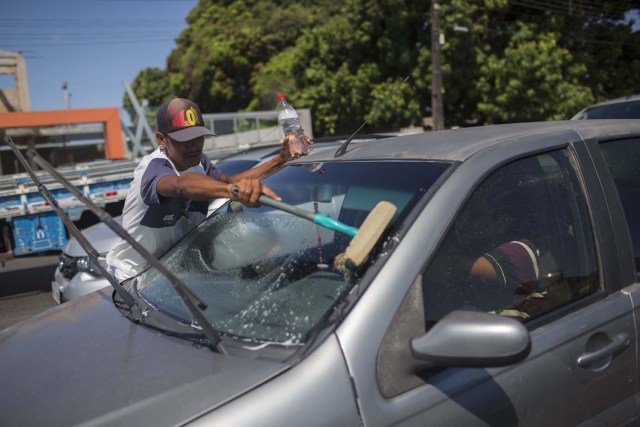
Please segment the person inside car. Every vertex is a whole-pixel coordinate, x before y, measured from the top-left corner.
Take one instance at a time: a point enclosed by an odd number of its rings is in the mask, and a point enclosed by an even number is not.
[[[506,294],[512,295],[512,301],[503,308],[491,311],[496,314],[516,318],[523,321],[542,314],[564,304],[577,297],[581,289],[572,290],[570,284],[563,276],[561,270],[552,268],[549,272],[545,272],[545,263],[553,262],[549,259],[543,260],[539,250],[529,239],[519,239],[502,244],[491,251],[480,256],[472,265],[470,276],[484,280],[507,291]]]
[[[483,254],[472,265],[470,275],[476,277],[497,282],[500,287],[514,289],[516,293],[526,295],[537,289],[544,272],[539,250],[529,239],[520,239],[501,244],[491,251]]]
[[[230,198],[250,207],[257,206],[261,194],[280,200],[276,194],[258,179],[291,159],[287,137],[283,142],[280,152],[268,161],[233,176],[227,176],[216,168],[203,152],[204,140],[207,135],[216,136],[205,125],[199,106],[191,100],[175,97],[160,106],[157,115],[157,129],[156,136],[159,146],[154,152],[145,156],[136,168],[123,209],[123,228],[155,257],[161,256],[180,239],[205,219],[210,201],[219,198]],[[120,281],[133,277],[146,267],[146,261],[125,240],[121,239],[107,254],[106,260],[110,272]],[[239,189],[237,193],[231,190],[235,187]]]

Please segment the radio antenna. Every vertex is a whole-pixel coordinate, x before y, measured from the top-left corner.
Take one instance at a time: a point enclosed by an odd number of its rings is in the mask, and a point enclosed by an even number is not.
[[[338,149],[334,154],[334,158],[339,157],[346,153],[347,147],[351,141],[368,122],[367,118],[362,124]],[[382,103],[378,106],[374,112],[371,117],[375,116],[380,110],[388,101],[392,97],[396,94],[403,85],[407,82],[411,75],[407,75],[403,81],[397,86],[393,92],[386,97]]]

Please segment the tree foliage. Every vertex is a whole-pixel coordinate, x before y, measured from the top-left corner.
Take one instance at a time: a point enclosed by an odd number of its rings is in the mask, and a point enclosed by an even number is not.
[[[174,91],[182,96],[197,100],[203,111],[211,112],[239,111],[247,108],[254,98],[252,79],[275,55],[296,44],[296,40],[304,29],[316,26],[320,20],[327,18],[331,12],[331,2],[325,2],[323,9],[310,0],[288,1],[256,0],[230,0],[225,1],[201,0],[187,18],[188,26],[178,38],[176,47],[168,58],[167,69]],[[266,108],[259,102],[252,102],[256,108]],[[275,103],[267,107],[272,108]]]
[[[431,115],[431,4],[420,0],[227,0],[223,1],[201,0],[187,17],[187,23],[167,61],[166,70],[146,69],[139,74],[133,86],[138,95],[155,102],[172,94],[195,99],[207,113],[275,108],[277,93],[284,92],[295,107],[311,108],[315,135],[349,134],[367,119],[367,131],[392,131],[408,125],[420,125],[424,117]],[[640,92],[640,34],[624,13],[638,6],[631,0],[608,0],[601,3],[521,0],[440,0],[441,12],[443,96],[446,126],[524,121],[566,119],[585,106],[596,101]]]
[[[480,57],[480,76],[475,87],[481,99],[477,105],[478,111],[490,122],[515,122],[539,119],[559,120],[567,118],[566,111],[578,111],[584,106],[593,102],[593,98],[588,88],[581,85],[580,78],[586,71],[584,64],[576,64],[568,50],[558,46],[559,35],[554,33],[534,34],[529,27],[523,26],[514,36],[501,54],[492,54]]]

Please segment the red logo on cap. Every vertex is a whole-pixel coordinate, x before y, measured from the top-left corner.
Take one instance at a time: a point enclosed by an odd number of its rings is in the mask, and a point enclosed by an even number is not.
[[[182,127],[193,126],[197,124],[197,114],[196,110],[192,107],[188,108],[190,109],[182,110],[170,109],[169,113],[173,118],[170,124],[174,127]]]

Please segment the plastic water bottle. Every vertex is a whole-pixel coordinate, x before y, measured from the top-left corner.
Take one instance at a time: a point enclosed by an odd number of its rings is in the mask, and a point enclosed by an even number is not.
[[[279,108],[278,120],[282,128],[285,137],[289,136],[289,144],[291,155],[295,158],[308,154],[310,150],[309,144],[307,142],[300,121],[298,114],[291,104],[286,101],[284,94],[278,94]]]

